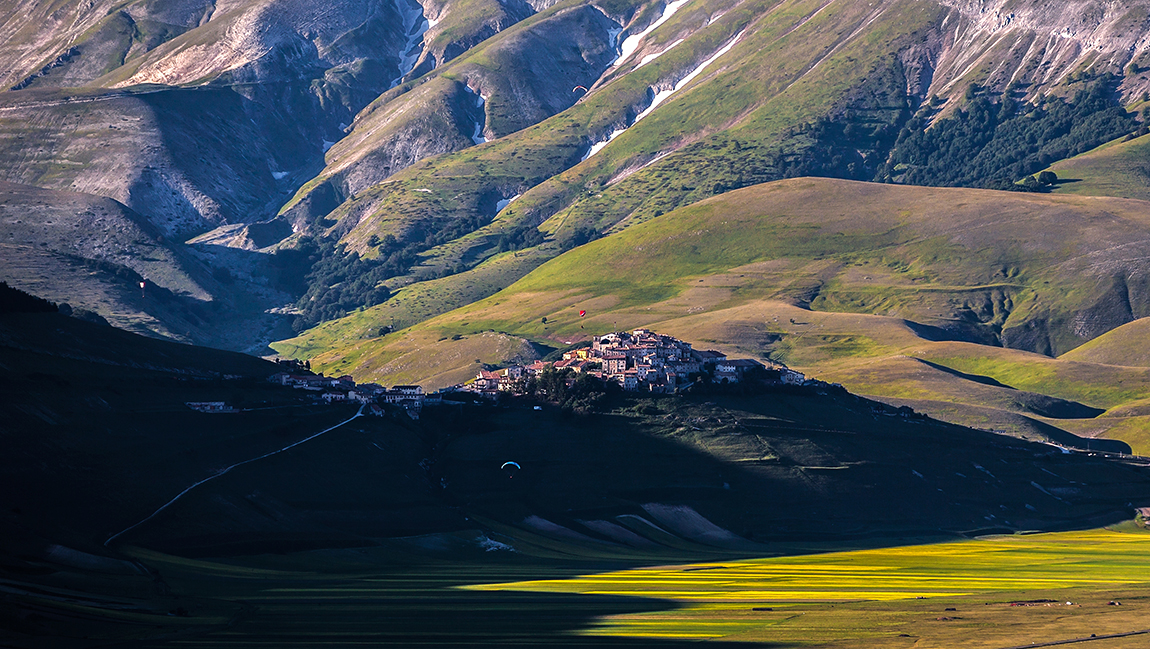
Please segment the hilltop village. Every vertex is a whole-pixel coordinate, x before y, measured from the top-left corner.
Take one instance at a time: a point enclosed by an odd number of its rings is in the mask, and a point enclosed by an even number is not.
[[[737,383],[754,374],[769,374],[782,384],[800,385],[806,381],[805,375],[775,363],[769,368],[754,359],[728,359],[725,354],[712,350],[694,350],[690,343],[645,329],[637,329],[631,332],[616,332],[594,337],[589,347],[575,349],[564,353],[562,360],[551,362],[539,361],[526,365],[515,365],[497,370],[479,372],[474,380],[455,388],[494,398],[501,392],[520,393],[525,380],[551,369],[556,371],[569,370],[576,374],[587,374],[618,385],[625,391],[667,394],[690,387],[700,375],[707,375],[712,382],[723,384]]]
[[[813,382],[801,373],[776,363],[768,366],[754,359],[728,359],[725,354],[712,350],[695,350],[690,343],[645,329],[637,329],[630,332],[614,332],[594,337],[589,345],[564,352],[561,360],[541,361],[494,370],[482,370],[470,381],[427,394],[420,385],[399,385],[388,388],[374,383],[357,384],[351,376],[329,377],[313,374],[305,362],[283,359],[276,361],[284,370],[269,377],[269,381],[313,393],[313,399],[327,403],[354,402],[364,404],[369,414],[384,416],[386,406],[398,407],[415,419],[424,405],[440,403],[454,393],[469,394],[491,399],[525,394],[528,380],[554,371],[567,376],[570,383],[578,374],[587,375],[618,386],[624,391],[655,394],[671,394],[687,389],[703,378],[713,384],[736,384],[751,379],[784,385],[805,385]],[[188,407],[205,412],[223,413],[238,411],[224,402],[188,402]]]

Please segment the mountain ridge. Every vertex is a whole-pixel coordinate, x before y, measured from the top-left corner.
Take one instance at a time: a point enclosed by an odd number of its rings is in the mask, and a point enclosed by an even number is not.
[[[5,180],[114,198],[164,230],[169,250],[191,245],[205,264],[255,291],[272,276],[291,297],[275,296],[260,305],[273,329],[308,327],[435,281],[462,300],[422,311],[430,316],[496,291],[564,250],[731,189],[798,175],[899,179],[902,170],[883,167],[904,132],[961,116],[971,105],[1071,101],[1080,88],[1096,88],[1113,107],[1136,107],[1150,80],[1141,70],[1146,38],[1137,12],[1081,1],[1073,15],[1057,15],[1039,3],[734,1],[495,4],[491,2],[321,4],[232,2],[217,6],[190,0],[163,7],[144,1],[88,9],[10,6],[0,30],[13,62],[14,87],[71,47],[78,51],[16,91],[1,93],[10,115],[0,148]],[[156,332],[258,350],[266,335],[245,341],[215,336],[216,319],[189,330],[184,323],[150,324]],[[97,42],[118,43],[124,53],[96,76],[87,72],[105,50]],[[1124,112],[1095,138],[1139,127],[1137,118]],[[346,283],[319,308],[311,299]],[[344,279],[366,277],[376,285],[354,288]],[[232,287],[216,286],[213,299],[227,301]],[[340,266],[343,280],[320,271]]]

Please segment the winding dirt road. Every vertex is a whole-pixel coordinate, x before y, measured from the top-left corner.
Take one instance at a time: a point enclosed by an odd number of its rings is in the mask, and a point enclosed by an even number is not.
[[[160,507],[147,517],[110,537],[105,541],[104,546],[109,546],[115,539],[147,522],[195,488],[205,483],[225,475],[233,469],[283,452],[345,425],[362,416],[365,406],[361,406],[357,413],[348,419],[317,433],[279,449],[232,465],[216,473],[189,486],[169,501]]]

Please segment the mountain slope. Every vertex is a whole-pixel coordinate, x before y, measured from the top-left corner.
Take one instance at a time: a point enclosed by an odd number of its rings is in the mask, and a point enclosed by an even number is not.
[[[867,395],[934,403],[921,408],[956,421],[1048,439],[1063,434],[1049,427],[1088,418],[1101,431],[1120,423],[1097,417],[1103,411],[1140,398],[1149,378],[1143,369],[1070,362],[1041,355],[1065,350],[1141,316],[1146,308],[1141,254],[1130,254],[1146,237],[1148,211],[1141,201],[1022,194],[981,190],[915,188],[817,179],[798,179],[738,190],[656,218],[571,251],[543,265],[503,292],[397,333],[381,335],[372,328],[387,323],[388,308],[370,309],[274,346],[282,352],[308,357],[318,367],[381,381],[427,381],[436,386],[465,379],[498,352],[491,346],[487,355],[457,353],[465,345],[495,339],[489,330],[558,347],[613,329],[647,326],[739,354],[771,357]],[[393,299],[412,302],[435,296],[407,291]],[[983,410],[964,410],[941,404],[966,404]]]
[[[585,300],[610,300],[611,310],[663,302],[683,294],[693,277],[722,276],[728,299],[787,298],[814,309],[874,312],[911,318],[947,336],[1002,344],[1043,353],[1066,351],[1145,312],[1147,287],[1141,285],[1140,257],[1126,255],[1150,226],[1143,201],[1057,197],[986,191],[913,188],[803,178],[768,184],[729,193],[629,228],[545,264],[499,296],[466,308],[445,322],[475,319],[498,324],[498,329],[537,335],[577,335],[559,311],[531,311],[538,306],[507,309],[509,295],[580,295]],[[546,315],[555,322],[545,328],[534,316]]]
[[[663,20],[643,23],[650,6],[629,22],[620,38],[642,34],[636,51],[618,60],[575,106],[550,119],[486,145],[426,161],[355,194],[340,207],[341,192],[318,187],[325,197],[322,236],[336,238],[359,255],[389,257],[400,248],[420,255],[408,272],[390,270],[389,289],[476,269],[475,276],[460,275],[456,287],[514,280],[514,272],[483,272],[483,263],[508,248],[524,250],[535,262],[519,265],[519,274],[577,242],[733,188],[801,173],[869,179],[877,173],[900,131],[914,112],[943,119],[965,106],[967,87],[995,95],[1011,83],[1010,96],[1035,98],[1040,91],[1071,96],[1094,76],[1069,73],[1092,56],[1034,44],[1053,23],[1040,6],[1019,7],[1011,36],[1031,44],[1001,66],[983,69],[964,57],[985,60],[1008,40],[1008,34],[972,18],[968,8],[893,2],[873,7],[848,1],[826,4],[743,2],[726,8],[713,4],[668,5]],[[1093,70],[1122,72],[1129,42],[1090,36],[1113,57],[1113,63],[1096,60]],[[1096,34],[1135,28],[1125,18],[1103,11]],[[1126,97],[1142,88],[1137,74],[1117,78]],[[380,246],[389,234],[398,238],[398,247]],[[443,310],[467,303],[446,300]],[[353,133],[346,146],[359,148]],[[472,291],[454,289],[449,293],[473,295]],[[1076,35],[1061,45],[1081,43]],[[1029,82],[1026,93],[1014,90]]]
[[[1145,200],[1150,199],[1150,191],[1146,190],[1150,183],[1150,136],[1143,135],[1129,140],[1113,141],[1086,153],[1054,164],[1049,168],[1059,176],[1059,181],[1053,189],[1055,193],[1091,196],[1115,196]]]
[[[1150,320],[1141,318],[1113,329],[1094,339],[1061,355],[1062,359],[1083,361],[1123,366],[1150,367],[1150,354],[1142,347],[1141,342],[1149,334]]]
[[[589,6],[567,1],[527,20],[417,82],[407,83],[385,94],[358,115],[349,130],[349,135],[332,148],[325,170],[284,207],[296,227],[304,227],[331,211],[338,203],[361,192],[406,167],[432,155],[459,150],[486,140],[525,128],[571,106],[579,96],[571,91],[572,86],[595,83],[612,58],[610,29],[616,25],[602,11]],[[295,203],[304,202],[305,214],[292,214]]]
[[[952,119],[961,125],[1001,106],[1002,120],[1045,119],[1034,149],[1065,136],[1056,122],[1068,114],[1100,125],[1051,150],[1075,152],[1139,127],[1138,118],[1123,111],[1149,86],[1139,2],[1128,11],[1093,1],[1077,3],[1073,14],[1060,14],[1037,2],[995,3],[732,0],[501,3],[483,0],[440,3],[240,1],[217,5],[195,0],[165,3],[138,1],[77,6],[35,2],[0,4],[0,31],[13,89],[0,95],[0,161],[6,181],[114,198],[148,219],[171,239],[198,236],[197,247],[259,250],[238,282],[268,274],[259,268],[291,266],[297,329],[378,303],[408,286],[414,295],[442,293],[438,306],[388,308],[408,320],[425,318],[491,294],[568,248],[732,189],[785,177],[910,178],[889,154],[931,125]],[[1044,158],[1028,154],[1020,161],[996,163],[970,178],[970,184],[1010,183]],[[992,152],[1010,148],[1019,127],[1012,125],[962,143]],[[262,308],[292,313],[286,299]],[[169,332],[184,325],[160,322],[155,331]]]

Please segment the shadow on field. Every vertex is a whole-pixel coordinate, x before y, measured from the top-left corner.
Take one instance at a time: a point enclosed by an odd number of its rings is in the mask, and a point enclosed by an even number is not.
[[[257,609],[222,632],[199,637],[197,643],[207,647],[254,643],[269,646],[309,645],[316,646],[410,646],[433,647],[478,646],[650,647],[670,649],[697,645],[699,638],[686,639],[581,635],[605,627],[598,621],[605,616],[631,616],[680,608],[670,601],[634,597],[545,593],[477,592],[442,590],[403,601],[362,597],[333,606],[321,599],[256,603]],[[755,643],[755,647],[781,647],[789,645]],[[734,642],[732,648],[753,645]]]

